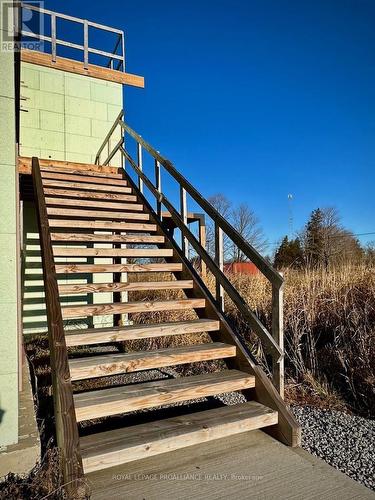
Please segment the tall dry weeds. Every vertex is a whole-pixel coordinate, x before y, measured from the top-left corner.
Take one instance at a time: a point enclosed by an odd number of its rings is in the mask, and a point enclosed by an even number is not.
[[[320,386],[324,385],[329,387],[334,391],[353,409],[367,415],[375,415],[375,269],[364,265],[354,266],[347,265],[327,271],[323,269],[291,270],[285,271],[284,312],[284,324],[287,376],[299,381],[315,379]],[[230,279],[269,329],[271,326],[271,295],[269,287],[261,276],[233,275]],[[226,305],[227,313],[241,325],[241,321],[235,308],[228,299]],[[242,329],[246,327],[242,322]]]

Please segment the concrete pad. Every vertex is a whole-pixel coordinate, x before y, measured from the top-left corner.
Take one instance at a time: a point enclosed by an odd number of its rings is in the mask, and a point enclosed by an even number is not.
[[[136,462],[93,473],[86,476],[92,491],[92,499],[124,499],[130,500],[191,499],[203,499],[207,500],[228,499],[239,500],[244,499],[328,499],[332,500],[375,499],[375,494],[371,491],[303,450],[289,448],[276,441],[261,431],[253,431],[153,457]]]
[[[36,421],[33,397],[28,366],[24,364],[23,371],[23,385],[22,390],[19,395],[19,413],[18,428],[19,440],[17,444],[8,446],[0,450],[0,478],[10,472],[20,474],[26,474],[31,470],[40,459],[40,451],[41,453],[39,434]]]

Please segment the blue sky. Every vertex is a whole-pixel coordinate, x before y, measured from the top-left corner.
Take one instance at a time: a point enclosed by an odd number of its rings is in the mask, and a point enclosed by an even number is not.
[[[288,192],[293,194],[294,228],[300,228],[314,207],[333,205],[339,209],[344,224],[356,233],[375,232],[375,201],[373,193],[375,175],[375,0],[193,0],[182,2],[174,0],[100,1],[62,2],[46,0],[45,7],[123,29],[126,35],[127,71],[146,76],[146,89],[125,88],[125,103],[128,123],[167,157],[206,195],[223,192],[235,203],[247,202],[259,217],[270,243],[288,233]],[[375,240],[374,235],[360,241]]]

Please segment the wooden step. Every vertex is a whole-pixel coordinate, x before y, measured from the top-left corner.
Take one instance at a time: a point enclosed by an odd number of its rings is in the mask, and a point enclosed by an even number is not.
[[[79,264],[68,263],[64,264],[56,264],[55,266],[57,274],[74,274],[97,273],[112,273],[143,272],[177,272],[182,271],[182,264],[180,263],[132,264]]]
[[[81,172],[77,175],[66,173],[49,172],[41,171],[42,180],[49,179],[66,181],[79,182],[87,182],[95,184],[106,185],[111,187],[114,186],[127,186],[127,181],[123,179],[110,178],[104,177],[85,176],[84,172]]]
[[[277,424],[278,420],[277,412],[254,401],[222,407],[147,423],[85,436],[80,438],[80,446],[83,462],[84,472],[88,473],[175,450],[229,436]]]
[[[52,196],[57,196],[61,197],[93,199],[118,201],[135,202],[137,201],[137,195],[125,194],[97,192],[68,189],[64,189],[52,188],[45,187],[44,190],[45,195]]]
[[[193,280],[167,280],[169,281],[155,282],[137,282],[105,283],[68,284],[59,284],[59,290],[60,294],[77,294],[111,292],[122,292],[126,291],[130,292],[135,291],[163,290],[176,289],[189,289],[193,288]]]
[[[221,359],[236,356],[236,346],[218,342],[205,344],[149,351],[142,351],[123,354],[109,354],[101,356],[96,356],[72,359],[69,361],[70,373],[72,381],[119,374],[159,368],[189,363]]]
[[[55,257],[97,257],[101,258],[108,257],[123,257],[142,258],[155,257],[153,258],[162,257],[173,257],[173,249],[164,249],[150,248],[152,249],[134,248],[121,249],[113,248],[79,248],[71,247],[67,248],[61,247],[54,247],[53,252]]]
[[[73,168],[77,170],[82,171],[98,172],[110,175],[115,174],[123,174],[123,169],[118,167],[112,166],[103,166],[95,164],[69,161],[63,160],[57,160],[49,158],[47,159],[40,158],[39,160],[40,168],[62,169],[67,168]],[[19,157],[19,164],[26,166],[24,167],[31,166],[31,162],[32,158],[28,157]]]
[[[61,208],[47,207],[47,214],[50,216],[77,217],[86,217],[91,218],[95,220],[100,219],[108,219],[113,220],[117,219],[124,220],[143,220],[148,221],[150,217],[149,214],[145,213],[120,212],[99,210],[70,209],[66,208]],[[74,221],[70,223],[74,226]]]
[[[97,177],[113,179],[123,179],[123,175],[120,173],[117,174],[115,173],[92,171],[88,169],[78,168],[74,166],[70,167],[50,165],[51,166],[39,166],[43,177],[45,172],[50,172],[61,173],[78,175],[83,176],[81,175],[92,177]]]
[[[143,210],[143,205],[134,203],[126,203],[106,201],[88,200],[80,200],[79,202],[73,198],[58,198],[46,197],[45,199],[47,206],[61,206],[86,207],[100,209],[128,210],[141,211]]]
[[[130,187],[101,185],[93,183],[73,182],[67,181],[63,181],[51,179],[46,179],[42,181],[44,187],[55,187],[69,189],[89,190],[98,192],[99,191],[121,193],[131,193],[132,191]]]
[[[255,377],[246,373],[235,370],[226,370],[226,371],[173,379],[162,380],[80,393],[74,396],[75,409],[78,422],[92,419],[170,404],[240,390],[251,388],[255,386]]]
[[[219,320],[203,319],[197,319],[188,321],[153,324],[147,324],[116,327],[97,328],[87,329],[80,332],[82,333],[74,333],[70,330],[66,330],[66,346],[71,347],[85,345],[91,345],[108,343],[139,339],[153,338],[176,335],[184,335],[196,333],[215,331],[219,330],[220,324]]]
[[[141,234],[129,235],[125,235],[90,233],[51,233],[51,238],[54,243],[59,242],[74,242],[78,243],[82,242],[101,243],[130,243],[151,244],[164,243],[165,239],[164,236],[154,235],[145,235]]]
[[[144,223],[130,223],[118,222],[104,221],[74,220],[74,223],[72,220],[58,219],[49,219],[49,226],[52,228],[67,228],[74,229],[79,228],[83,229],[104,230],[132,231],[137,231],[148,232],[157,230],[156,224]]]
[[[149,312],[172,310],[182,310],[204,308],[205,306],[205,299],[179,299],[181,300],[158,301],[143,301],[120,303],[91,304],[89,305],[80,305],[61,307],[63,319],[91,316],[106,315],[130,313]]]

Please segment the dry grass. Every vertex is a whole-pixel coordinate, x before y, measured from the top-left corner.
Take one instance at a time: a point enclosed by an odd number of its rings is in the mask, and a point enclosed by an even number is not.
[[[337,401],[342,400],[352,409],[365,415],[375,415],[374,385],[375,381],[375,269],[361,265],[359,266],[345,266],[327,271],[322,269],[297,271],[289,270],[285,271],[284,314],[286,361],[287,376],[298,384],[303,383],[309,392],[324,400],[328,397]],[[265,324],[270,328],[271,293],[268,285],[261,276],[236,275],[231,277],[231,281],[240,291]],[[228,300],[226,307],[228,312],[240,327],[241,333],[249,340],[247,329],[232,304]]]
[[[373,387],[375,383],[375,269],[364,265],[344,266],[327,271],[325,269],[285,270],[284,311],[286,361],[286,372],[289,385],[287,393],[291,399],[338,408],[343,406],[364,415],[375,415],[375,400]],[[271,292],[269,283],[260,275],[252,276],[238,274],[230,276],[231,281],[265,325],[271,329]],[[210,337],[203,333],[127,342],[126,349],[131,350],[163,348],[184,344],[208,342]],[[245,340],[251,351],[264,363],[262,347],[238,313],[233,303],[226,297],[225,308],[237,331]],[[133,314],[131,319],[136,323],[175,321],[195,318],[195,313],[191,311],[165,311],[161,312]],[[138,292],[130,294],[130,300],[165,300],[185,297],[183,291],[156,291]],[[170,274],[148,274],[131,275],[132,281],[161,281],[171,278]],[[197,364],[179,367],[178,371],[189,373],[216,368],[216,362],[213,367]],[[206,282],[211,291],[215,289],[213,277],[209,273]]]
[[[47,498],[53,500],[62,500],[68,498],[64,487],[59,465],[59,456],[56,448],[52,448],[46,453],[41,463],[37,463],[30,473],[26,475],[21,475],[9,473],[0,484],[0,499],[38,499]]]

